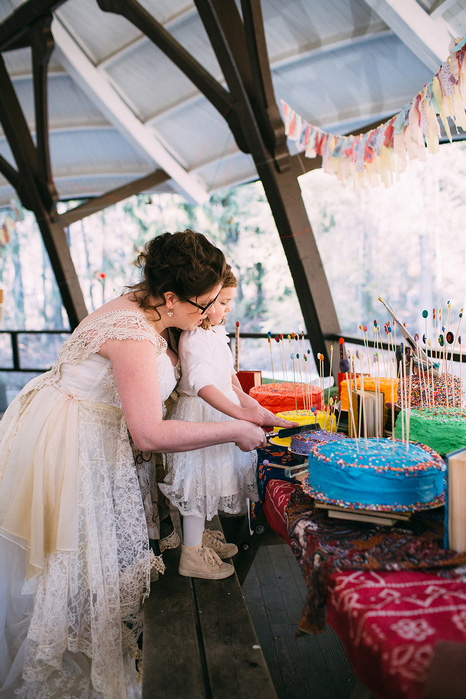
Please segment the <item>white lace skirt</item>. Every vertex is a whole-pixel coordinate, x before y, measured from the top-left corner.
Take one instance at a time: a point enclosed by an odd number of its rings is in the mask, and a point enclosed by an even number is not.
[[[227,443],[190,451],[167,455],[168,474],[160,486],[161,490],[183,515],[203,516],[210,520],[217,514],[218,510],[233,514],[240,512],[247,499],[257,500],[257,483],[256,479],[257,451],[243,452],[233,443]],[[196,422],[223,422],[233,419],[218,411],[200,398],[182,395],[168,419]],[[228,398],[238,403],[237,395],[233,391],[226,393]]]
[[[141,688],[136,683],[135,657],[138,653],[137,641],[141,628],[141,603],[149,590],[150,560],[144,511],[125,423],[120,411],[108,407],[78,402],[49,386],[25,396],[11,405],[0,426],[0,453],[5,471],[0,485],[1,519],[0,538],[0,697],[26,697],[30,699],[95,699],[127,699],[140,695]],[[26,538],[25,521],[29,532]]]

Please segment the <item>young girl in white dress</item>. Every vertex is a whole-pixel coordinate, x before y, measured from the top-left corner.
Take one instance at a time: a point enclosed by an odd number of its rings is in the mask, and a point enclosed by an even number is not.
[[[237,554],[237,546],[225,542],[220,532],[213,532],[205,528],[205,520],[211,520],[219,510],[229,513],[239,513],[247,498],[257,500],[256,470],[258,453],[241,451],[233,441],[192,451],[167,455],[168,474],[160,488],[183,516],[183,543],[178,573],[187,576],[220,580],[234,573],[233,565],[219,561]],[[176,420],[204,422],[226,422],[236,418],[262,425],[290,426],[290,422],[276,417],[243,391],[234,370],[233,359],[224,325],[225,319],[236,291],[237,281],[230,268],[218,297],[202,325],[194,330],[182,332],[179,343],[179,353],[181,364],[181,378],[177,388],[179,399],[169,417]]]

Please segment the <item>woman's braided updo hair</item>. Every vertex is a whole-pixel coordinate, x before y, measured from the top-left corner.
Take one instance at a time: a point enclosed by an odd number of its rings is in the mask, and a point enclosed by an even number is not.
[[[216,286],[223,283],[227,267],[223,252],[212,244],[204,235],[188,229],[182,232],[164,233],[154,238],[145,245],[144,250],[137,256],[136,265],[142,269],[142,281],[135,285],[129,287],[135,294],[137,302],[141,308],[155,308],[165,305],[164,293],[170,291],[182,299],[196,298],[207,293]],[[153,299],[158,299],[157,305],[153,306]]]

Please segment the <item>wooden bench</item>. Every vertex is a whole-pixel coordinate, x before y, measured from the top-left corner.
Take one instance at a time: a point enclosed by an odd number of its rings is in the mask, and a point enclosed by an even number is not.
[[[237,574],[223,580],[213,581],[184,577],[177,574],[180,549],[164,552],[167,571],[151,586],[151,594],[145,604],[143,654],[143,699],[211,698],[226,699],[230,697],[273,699],[277,696],[248,611]],[[213,529],[222,529],[217,516],[209,525]],[[179,530],[179,523],[174,524]]]

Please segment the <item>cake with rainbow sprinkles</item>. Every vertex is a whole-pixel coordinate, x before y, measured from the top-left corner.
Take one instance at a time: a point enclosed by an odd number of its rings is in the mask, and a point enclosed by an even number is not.
[[[441,457],[429,447],[419,444],[407,444],[399,440],[371,438],[366,440],[350,439],[317,444],[310,449],[308,475],[303,482],[303,488],[315,499],[329,504],[356,509],[408,512],[437,507],[444,503],[444,479],[445,465]]]

